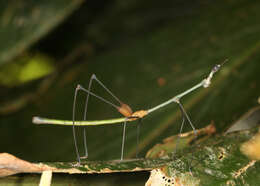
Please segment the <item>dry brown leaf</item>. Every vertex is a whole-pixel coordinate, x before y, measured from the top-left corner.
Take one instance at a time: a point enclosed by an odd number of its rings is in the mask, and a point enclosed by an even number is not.
[[[2,177],[14,174],[28,172],[41,172],[45,170],[51,170],[51,168],[47,166],[41,166],[40,164],[36,164],[28,162],[24,160],[18,158],[8,153],[0,153],[0,177]]]

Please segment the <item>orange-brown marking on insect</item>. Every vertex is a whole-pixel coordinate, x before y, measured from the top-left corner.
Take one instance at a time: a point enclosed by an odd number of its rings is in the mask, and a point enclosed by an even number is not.
[[[128,117],[129,120],[132,121],[136,120],[140,118],[142,118],[148,114],[148,111],[144,110],[140,110],[133,113],[133,112],[129,105],[122,103],[121,102],[121,106],[117,108],[118,112],[119,112],[126,117]]]
[[[145,110],[141,110],[134,112],[132,115],[132,117],[142,118],[148,114],[149,113]]]
[[[131,107],[126,104],[122,103],[121,102],[121,106],[117,108],[118,112],[119,112],[126,117],[128,117],[132,116],[133,112],[131,108],[129,108]]]
[[[145,110],[140,110],[135,112],[129,117],[130,122],[131,121],[132,121],[142,118],[148,114],[149,113]]]

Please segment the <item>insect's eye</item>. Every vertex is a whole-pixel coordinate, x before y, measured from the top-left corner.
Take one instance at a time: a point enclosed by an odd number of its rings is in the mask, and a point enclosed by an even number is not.
[[[212,71],[217,72],[219,69],[221,65],[219,64],[218,64],[214,66]]]

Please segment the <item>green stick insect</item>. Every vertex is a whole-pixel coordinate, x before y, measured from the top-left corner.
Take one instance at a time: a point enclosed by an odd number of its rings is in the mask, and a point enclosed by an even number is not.
[[[84,127],[83,132],[85,155],[82,157],[80,157],[76,138],[75,127],[78,126],[87,126],[106,125],[110,124],[123,123],[122,142],[121,151],[121,155],[120,160],[123,160],[124,155],[124,151],[126,127],[127,122],[131,122],[137,120],[141,121],[141,119],[155,111],[166,106],[173,102],[177,103],[181,111],[182,115],[182,122],[180,130],[181,134],[183,126],[185,119],[186,119],[192,128],[195,135],[197,134],[196,130],[189,116],[180,101],[182,97],[199,88],[202,87],[206,88],[210,86],[213,76],[227,60],[225,60],[222,64],[218,64],[214,66],[208,76],[200,82],[189,89],[160,104],[152,108],[145,110],[141,110],[133,112],[129,105],[125,104],[110,91],[94,74],[91,76],[89,84],[88,89],[85,89],[82,85],[77,85],[75,91],[73,104],[72,115],[72,121],[67,120],[63,120],[51,119],[39,117],[33,117],[33,123],[38,124],[50,124],[59,125],[72,126],[73,132],[73,136],[76,154],[77,156],[78,164],[82,163],[81,162],[81,158],[88,158],[87,142],[86,137],[86,131]],[[87,121],[86,117],[88,106],[89,97],[90,95],[95,97],[108,104],[115,108],[121,114],[125,117],[112,119]],[[87,93],[85,104],[84,114],[83,121],[75,121],[75,111],[76,105],[77,95],[80,90]],[[104,88],[118,103],[118,105],[112,103],[92,92],[91,93],[91,88],[93,80],[94,80]],[[138,122],[137,129],[137,150],[138,148],[140,128],[140,122]]]

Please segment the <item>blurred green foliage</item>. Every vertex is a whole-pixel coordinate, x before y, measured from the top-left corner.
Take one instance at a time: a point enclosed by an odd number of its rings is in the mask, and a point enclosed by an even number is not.
[[[26,55],[17,59],[17,61],[7,64],[2,65],[0,69],[0,84],[9,87],[17,86],[25,83],[45,76],[53,72],[55,67],[54,68],[53,60],[46,56],[40,54],[39,54],[32,55]]]

